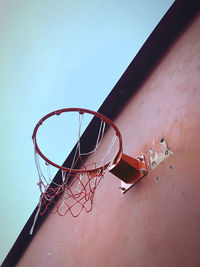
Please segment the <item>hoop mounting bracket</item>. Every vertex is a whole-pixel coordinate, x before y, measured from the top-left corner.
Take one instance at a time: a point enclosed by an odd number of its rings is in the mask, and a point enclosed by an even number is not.
[[[125,154],[122,154],[122,156],[119,162],[110,172],[120,179],[121,181],[121,186],[120,188],[124,194],[131,186],[132,186],[147,174],[147,168],[144,155],[137,157],[137,159],[131,157]]]

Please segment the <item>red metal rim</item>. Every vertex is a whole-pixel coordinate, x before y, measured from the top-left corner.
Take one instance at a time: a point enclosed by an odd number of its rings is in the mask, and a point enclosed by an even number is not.
[[[60,109],[52,112],[46,115],[42,118],[40,120],[35,127],[33,133],[32,138],[34,142],[36,151],[45,161],[46,162],[55,167],[61,170],[66,172],[87,173],[95,173],[99,170],[102,170],[107,167],[110,163],[110,162],[107,163],[103,166],[96,168],[85,170],[77,169],[73,169],[61,166],[53,162],[46,157],[41,151],[38,146],[36,137],[37,135],[37,131],[44,121],[51,117],[55,115],[59,115],[66,112],[78,112],[81,114],[88,113],[96,116],[100,118],[105,122],[109,124],[115,131],[119,141],[119,146],[118,151],[113,161],[113,168],[117,165],[121,158],[122,154],[122,139],[121,134],[119,130],[113,122],[108,118],[100,113],[88,109],[80,108],[63,108],[65,109]]]

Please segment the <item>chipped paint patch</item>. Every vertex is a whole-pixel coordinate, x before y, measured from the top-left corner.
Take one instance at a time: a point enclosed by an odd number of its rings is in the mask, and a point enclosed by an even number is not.
[[[152,153],[149,154],[151,154],[150,158],[151,168],[153,169],[157,167],[161,163],[165,160],[172,154],[174,153],[168,148],[165,140],[163,136],[160,140],[160,143],[158,148],[157,151],[154,151],[154,149],[152,149]],[[154,145],[154,140],[153,142],[153,147]]]
[[[150,154],[154,153],[153,152],[152,148],[150,148],[149,151]]]
[[[50,251],[49,251],[47,255],[50,256],[54,253],[56,249],[55,248],[53,249]]]

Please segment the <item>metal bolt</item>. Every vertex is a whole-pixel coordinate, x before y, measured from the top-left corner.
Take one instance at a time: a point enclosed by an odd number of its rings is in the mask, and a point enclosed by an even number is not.
[[[143,157],[138,157],[140,156],[137,157],[139,161],[143,161]]]
[[[120,188],[123,192],[124,191],[127,189],[125,187],[119,187],[119,190]]]
[[[150,164],[153,166],[157,165],[156,164],[156,162],[154,161]]]
[[[140,170],[144,175],[146,172],[146,170],[144,169],[140,169]]]
[[[160,141],[160,143],[163,143],[164,142],[164,138],[161,138]]]
[[[165,152],[165,155],[168,155],[169,153],[167,149]]]

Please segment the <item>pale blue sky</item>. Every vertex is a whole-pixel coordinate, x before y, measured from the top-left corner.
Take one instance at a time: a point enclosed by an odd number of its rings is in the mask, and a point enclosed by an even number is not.
[[[161,1],[157,0],[88,0],[84,1],[78,0],[60,0],[56,1],[50,0],[0,0],[0,97],[1,101],[0,110],[1,122],[0,126],[1,150],[0,157],[1,167],[0,190],[0,212],[1,216],[0,225],[0,262],[4,259],[38,202],[39,192],[37,185],[37,175],[33,155],[32,132],[38,120],[47,113],[60,108],[71,107],[82,107],[97,110],[114,86],[152,31],[174,1],[170,0]]]

